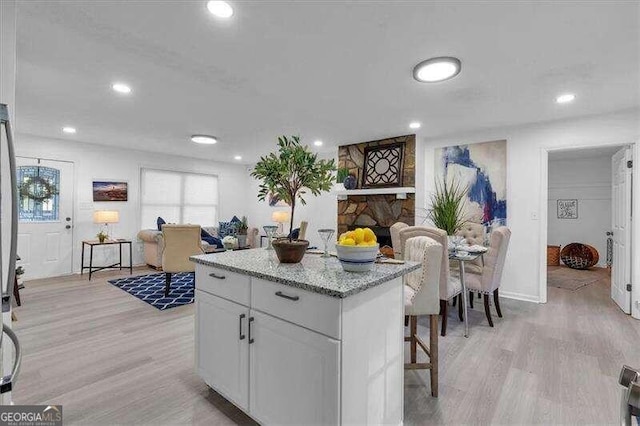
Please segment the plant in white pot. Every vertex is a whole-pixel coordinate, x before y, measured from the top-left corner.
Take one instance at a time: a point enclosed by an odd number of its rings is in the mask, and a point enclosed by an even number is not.
[[[431,208],[429,211],[429,217],[435,226],[447,232],[449,239],[449,245],[457,245],[456,236],[456,232],[460,230],[464,224],[468,222],[464,212],[468,190],[468,187],[462,185],[455,179],[449,179],[449,181],[436,182],[435,190],[431,197]]]
[[[243,216],[237,227],[237,235],[238,243],[239,247],[246,247],[247,245],[248,222],[247,216]]]
[[[282,135],[278,140],[278,152],[261,158],[250,175],[262,181],[259,186],[258,199],[263,202],[270,192],[291,206],[289,237],[274,241],[273,246],[281,263],[295,263],[300,262],[309,244],[307,240],[295,240],[290,236],[293,228],[295,208],[298,201],[303,205],[307,203],[303,196],[309,192],[314,196],[330,191],[334,180],[333,174],[336,170],[334,160],[318,159],[318,155],[311,152],[309,148],[301,144],[298,136],[287,137]]]

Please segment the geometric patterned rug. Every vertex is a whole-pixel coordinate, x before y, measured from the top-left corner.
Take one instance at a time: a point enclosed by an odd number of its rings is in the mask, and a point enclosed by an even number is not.
[[[165,273],[159,273],[109,280],[108,282],[160,310],[164,310],[188,304],[193,303],[194,299],[194,273],[190,272],[172,274],[169,297],[164,297],[165,281]]]

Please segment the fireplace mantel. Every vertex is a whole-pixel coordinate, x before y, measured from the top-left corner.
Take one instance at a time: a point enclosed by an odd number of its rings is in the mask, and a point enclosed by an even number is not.
[[[416,192],[415,187],[391,187],[387,188],[364,189],[342,190],[335,190],[331,192],[336,195],[339,200],[347,200],[349,196],[378,195],[382,195],[395,194],[397,199],[406,199],[408,194],[412,194]]]

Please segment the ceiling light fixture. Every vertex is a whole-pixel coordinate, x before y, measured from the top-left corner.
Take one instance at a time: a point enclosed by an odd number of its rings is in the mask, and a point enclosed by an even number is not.
[[[452,78],[459,74],[461,70],[461,61],[454,57],[436,57],[421,62],[414,67],[413,72],[414,79],[421,82],[441,82]]]
[[[191,141],[195,143],[202,144],[209,144],[209,145],[217,143],[218,141],[216,137],[208,135],[192,135],[191,137]]]
[[[568,94],[563,94],[559,96],[556,98],[556,102],[560,104],[569,103],[575,100],[575,94],[567,93]]]
[[[117,82],[112,84],[112,89],[117,92],[123,94],[127,94],[131,93],[131,87],[126,84]]]
[[[314,140],[314,145],[318,147],[322,146],[323,144],[324,143],[320,140],[316,140],[315,142]]]
[[[238,160],[242,160],[242,157],[240,155],[236,155],[234,158],[234,159],[240,161]]]
[[[76,128],[67,126],[66,126],[62,128],[62,130],[63,132],[69,134],[75,134],[76,132]]]
[[[409,125],[410,128],[413,129],[419,129],[421,127],[421,123],[417,122],[411,122]]]
[[[224,18],[230,18],[233,14],[233,9],[227,2],[223,1],[216,1],[212,0],[207,2],[207,8],[210,13],[217,17]]]

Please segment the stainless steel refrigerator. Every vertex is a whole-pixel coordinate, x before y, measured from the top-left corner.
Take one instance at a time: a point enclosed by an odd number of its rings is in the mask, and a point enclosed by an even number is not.
[[[11,404],[11,391],[16,381],[20,367],[21,355],[20,345],[16,335],[11,328],[11,304],[13,300],[17,251],[18,201],[14,144],[8,108],[6,104],[0,104],[0,257],[0,275],[1,279],[0,294],[2,313],[2,332],[0,336],[0,359],[2,363],[2,375],[0,381],[0,404]]]

